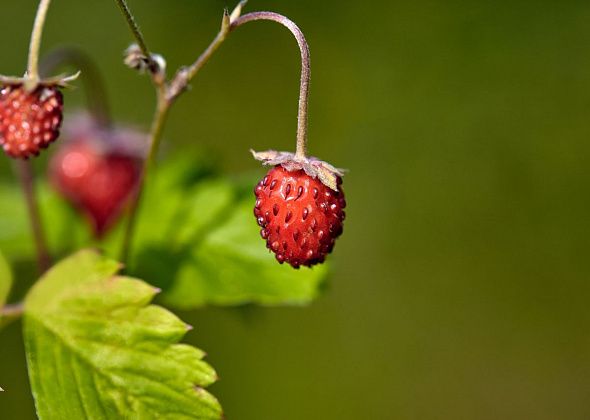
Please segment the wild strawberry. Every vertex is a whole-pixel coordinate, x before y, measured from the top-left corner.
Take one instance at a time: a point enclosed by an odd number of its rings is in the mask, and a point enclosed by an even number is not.
[[[316,177],[309,176],[303,169],[290,171],[278,164],[268,172],[255,188],[256,201],[254,213],[261,228],[261,237],[267,241],[267,247],[276,254],[276,258],[280,263],[287,262],[297,269],[300,265],[309,266],[323,262],[325,257],[333,250],[335,239],[342,234],[346,202],[340,186],[342,177],[336,177],[337,188],[334,190],[325,185]]]
[[[12,157],[25,159],[38,155],[41,149],[45,148],[59,137],[59,129],[62,122],[63,98],[57,86],[48,86],[40,84],[33,90],[28,92],[23,85],[5,85],[0,91],[0,144],[6,154]]]
[[[133,130],[115,129],[101,129],[92,126],[92,122],[84,117],[73,118],[74,123],[69,126],[65,136],[73,135],[50,161],[50,178],[52,183],[63,196],[86,215],[92,225],[96,237],[101,237],[111,227],[121,214],[125,206],[136,190],[141,170],[143,158],[135,147],[139,138],[144,144],[144,137]]]

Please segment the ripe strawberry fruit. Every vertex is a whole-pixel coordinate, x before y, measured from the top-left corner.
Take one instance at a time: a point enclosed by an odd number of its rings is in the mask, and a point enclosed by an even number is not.
[[[121,214],[125,205],[135,192],[140,174],[142,160],[135,155],[130,154],[122,149],[111,149],[102,142],[83,139],[66,143],[62,148],[53,158],[50,165],[50,176],[53,184],[63,196],[77,208],[85,213],[92,225],[96,237],[101,237],[113,224]]]
[[[287,262],[295,268],[302,265],[309,266],[323,262],[327,254],[331,253],[336,238],[342,234],[346,203],[341,187],[341,178],[337,177],[337,191],[333,190],[325,185],[317,178],[310,177],[302,170],[289,171],[278,164],[258,183],[254,191],[257,198],[254,211],[258,223],[262,228],[260,234],[267,243],[267,247],[276,254],[276,258],[280,263]]]
[[[1,88],[0,93],[0,144],[6,154],[12,157],[25,159],[38,155],[41,149],[45,148],[59,136],[59,129],[62,122],[63,98],[57,86],[45,86],[40,84],[33,90],[29,92],[21,85],[7,85]]]

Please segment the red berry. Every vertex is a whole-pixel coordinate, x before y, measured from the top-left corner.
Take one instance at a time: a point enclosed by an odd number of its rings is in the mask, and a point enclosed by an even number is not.
[[[135,191],[138,182],[141,169],[141,159],[120,150],[105,150],[104,145],[91,141],[73,141],[66,144],[52,160],[50,168],[51,180],[55,187],[76,207],[83,211],[92,223],[95,235],[100,238],[122,213],[123,208]]]
[[[255,188],[256,201],[254,213],[261,228],[261,237],[267,241],[267,247],[276,254],[276,258],[280,263],[287,262],[295,268],[301,265],[308,266],[323,262],[327,254],[331,253],[336,238],[342,234],[346,203],[341,186],[341,178],[338,176],[338,190],[334,191],[315,178],[308,175],[302,170],[288,171],[279,165],[271,169]]]
[[[62,95],[58,88],[40,85],[30,93],[21,85],[7,85],[0,90],[0,143],[6,154],[12,157],[25,159],[39,154],[40,150],[45,148],[59,136],[59,129],[62,121],[63,101]]]

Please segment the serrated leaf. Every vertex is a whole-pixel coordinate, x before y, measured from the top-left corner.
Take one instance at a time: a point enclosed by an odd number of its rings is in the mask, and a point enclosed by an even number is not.
[[[25,300],[24,335],[30,379],[38,414],[41,419],[157,419],[221,419],[221,409],[216,399],[202,388],[217,380],[214,370],[202,360],[203,352],[194,347],[177,342],[187,333],[187,325],[164,308],[148,304],[158,290],[139,280],[115,275],[120,265],[92,251],[81,251],[56,265],[35,285]]]

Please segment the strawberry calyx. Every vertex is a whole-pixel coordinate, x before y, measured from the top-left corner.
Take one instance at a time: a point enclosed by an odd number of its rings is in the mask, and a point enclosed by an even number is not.
[[[292,153],[283,151],[268,150],[261,152],[257,152],[250,150],[254,158],[260,161],[265,165],[273,166],[280,165],[289,172],[303,170],[306,174],[315,179],[316,177],[323,184],[333,190],[338,192],[338,178],[343,176],[345,171],[344,169],[337,168],[330,164],[313,157],[299,157]]]
[[[5,86],[23,86],[27,92],[31,92],[40,87],[44,87],[53,88],[51,87],[67,88],[71,87],[70,83],[76,80],[80,76],[80,71],[70,75],[63,74],[41,79],[26,75],[22,77],[0,75],[0,85]]]

